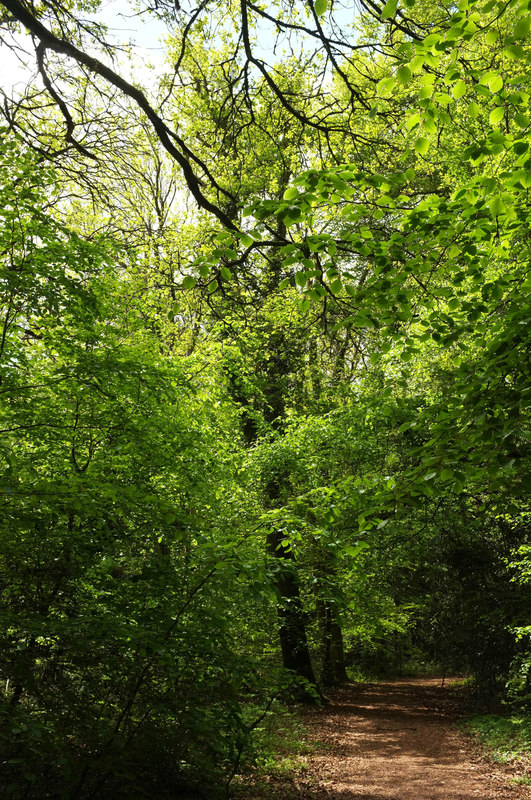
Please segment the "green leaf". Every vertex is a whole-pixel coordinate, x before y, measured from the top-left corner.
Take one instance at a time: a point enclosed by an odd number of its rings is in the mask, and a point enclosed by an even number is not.
[[[410,115],[406,121],[406,126],[407,130],[412,130],[413,128],[418,126],[421,120],[421,113],[416,112]]]
[[[481,110],[479,105],[475,102],[471,102],[468,107],[467,110],[468,115],[473,119],[477,119]]]
[[[489,115],[489,120],[490,124],[494,126],[503,120],[505,113],[505,107],[499,106],[491,111]]]
[[[515,38],[526,38],[531,28],[531,17],[525,16],[518,19],[515,25],[514,32]]]
[[[382,19],[388,19],[394,17],[396,13],[397,9],[397,0],[387,0],[382,10],[381,15]]]
[[[359,541],[356,546],[348,545],[344,548],[343,552],[347,555],[354,557],[359,554],[362,550],[370,548],[366,542]]]
[[[330,285],[330,289],[333,294],[336,295],[340,293],[343,287],[342,283],[339,279],[335,279]]]
[[[440,43],[441,39],[441,34],[437,33],[432,33],[425,37],[424,41],[424,45],[431,48]]]
[[[527,170],[523,169],[517,171],[514,175],[515,178],[517,178],[517,183],[526,188],[531,188],[531,172]]]
[[[214,280],[209,283],[207,287],[207,291],[211,294],[215,292],[217,290],[218,286],[218,280]]]
[[[391,77],[386,77],[379,81],[376,88],[377,92],[380,97],[385,98],[390,96],[394,90],[396,86],[396,82],[395,78]]]
[[[496,217],[503,213],[506,209],[505,204],[501,196],[497,195],[489,203],[489,210],[492,216]]]
[[[415,141],[414,146],[415,149],[420,155],[424,155],[428,152],[430,144],[428,139],[424,137],[418,137]]]
[[[524,48],[520,45],[516,44],[510,44],[503,49],[503,55],[510,60],[514,60],[525,57],[525,52]]]
[[[491,93],[495,94],[500,91],[503,87],[503,79],[499,74],[495,73],[489,73],[486,83]],[[483,80],[480,81],[483,83]]]
[[[412,73],[409,67],[403,64],[397,71],[396,75],[397,81],[401,84],[406,84],[410,81],[412,77]]]
[[[195,278],[191,276],[187,276],[183,279],[182,283],[182,287],[186,290],[188,290],[194,288],[197,282]]]
[[[321,16],[326,12],[328,3],[327,4],[327,0],[315,0],[314,6],[315,12],[317,16]]]
[[[282,218],[285,223],[288,227],[301,219],[302,215],[301,209],[297,206],[291,206],[281,214]]]
[[[458,100],[466,94],[467,88],[466,84],[464,80],[458,80],[452,88],[451,93],[454,99]]]
[[[285,191],[283,195],[283,199],[288,200],[295,199],[293,198],[298,197],[299,193],[296,187],[288,187]]]
[[[232,279],[232,272],[226,267],[221,267],[220,269],[220,273],[223,278],[227,281],[233,280]]]
[[[499,37],[498,31],[494,29],[490,29],[487,33],[485,37],[485,40],[487,44],[491,45],[495,43]]]

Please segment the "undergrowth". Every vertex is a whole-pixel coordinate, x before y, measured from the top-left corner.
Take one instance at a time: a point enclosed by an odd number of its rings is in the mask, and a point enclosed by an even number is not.
[[[330,746],[310,738],[303,711],[297,707],[284,707],[276,716],[269,725],[258,730],[255,745],[258,754],[244,772],[235,778],[231,793],[239,800],[275,800],[279,797],[285,800],[299,796],[296,787],[298,780],[303,779],[307,770],[307,756]],[[312,797],[311,790],[306,787],[309,792],[308,797]]]
[[[469,718],[463,723],[466,730],[474,735],[477,741],[489,751],[489,756],[495,761],[502,764],[515,763],[521,763],[525,768],[527,764],[531,765],[531,715],[524,713],[519,713],[509,716],[505,716],[497,714],[489,714],[475,715]],[[514,779],[513,782],[522,784],[531,785],[531,775],[528,769],[524,769],[523,774]]]

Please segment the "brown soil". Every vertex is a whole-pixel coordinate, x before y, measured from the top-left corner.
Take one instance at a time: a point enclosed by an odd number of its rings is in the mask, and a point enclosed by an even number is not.
[[[306,715],[311,740],[317,743],[314,754],[306,757],[303,771],[296,777],[284,778],[271,776],[259,779],[250,793],[244,792],[245,800],[262,798],[304,800],[521,800],[531,797],[531,787],[510,782],[518,775],[517,767],[494,764],[478,752],[472,740],[456,727],[456,711],[439,679],[406,679],[375,684],[352,685],[330,693],[329,702],[323,709],[308,711]]]

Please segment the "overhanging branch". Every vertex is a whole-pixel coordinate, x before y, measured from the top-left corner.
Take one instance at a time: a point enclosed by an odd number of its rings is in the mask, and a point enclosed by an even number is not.
[[[7,9],[14,18],[39,40],[41,54],[47,49],[63,54],[81,64],[116,87],[135,102],[149,120],[162,145],[181,167],[186,183],[199,207],[213,214],[225,227],[233,230],[237,229],[233,221],[215,204],[210,201],[202,192],[199,180],[192,166],[191,161],[195,162],[209,178],[214,188],[233,200],[232,195],[217,184],[204,163],[193,154],[180,137],[170,129],[151,105],[144,93],[102,62],[86,53],[71,43],[58,37],[50,31],[18,0],[0,0],[0,5]]]

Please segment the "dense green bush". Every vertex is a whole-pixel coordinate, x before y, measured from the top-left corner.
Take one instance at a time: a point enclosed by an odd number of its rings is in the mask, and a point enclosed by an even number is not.
[[[0,543],[1,644],[0,648],[1,794],[10,798],[61,798],[173,796],[181,785],[214,785],[252,750],[252,721],[276,695],[283,680],[274,665],[268,671],[274,646],[265,647],[265,632],[272,622],[273,596],[265,558],[249,523],[250,503],[238,481],[234,449],[235,410],[211,374],[194,383],[195,360],[159,356],[157,341],[128,310],[127,278],[107,268],[114,249],[104,242],[88,244],[56,221],[44,206],[54,202],[52,175],[35,170],[34,160],[8,138],[3,142],[3,158],[11,163],[11,176],[0,188],[4,226],[0,289],[5,316],[1,358],[3,404],[0,413],[1,498]]]

